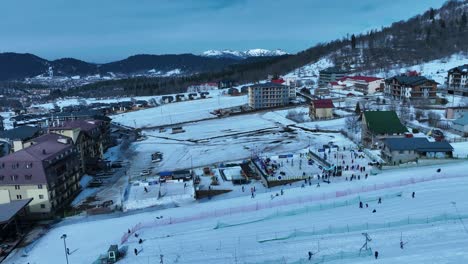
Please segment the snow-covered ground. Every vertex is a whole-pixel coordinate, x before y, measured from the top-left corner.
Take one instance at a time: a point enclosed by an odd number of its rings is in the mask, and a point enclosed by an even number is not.
[[[184,122],[192,121],[210,118],[215,118],[217,117],[209,112],[211,112],[216,109],[238,106],[247,104],[248,100],[247,96],[232,96],[219,94],[215,94],[210,98],[165,104],[153,108],[132,112],[111,116],[113,121],[124,125],[138,128],[168,125]]]
[[[319,75],[319,71],[327,68],[330,67],[334,66],[334,64],[329,57],[323,57],[317,61],[306,65],[299,68],[289,73],[284,76],[286,78],[299,78],[305,80],[310,80],[314,82],[316,84],[318,83]]]
[[[416,65],[405,67],[397,67],[391,70],[384,73],[379,73],[375,76],[382,77],[389,77],[410,71],[416,71],[421,73],[421,75],[425,76],[434,80],[440,84],[446,83],[447,71],[455,67],[463,65],[468,63],[468,56],[461,54],[455,54],[449,57],[431,61],[424,63]]]
[[[29,248],[19,250],[5,262],[11,264],[64,263],[62,234],[67,234],[67,245],[73,253],[68,256],[71,263],[91,263],[112,244],[122,244],[129,247],[128,254],[121,263],[159,263],[162,254],[165,263],[322,263],[332,260],[336,263],[467,263],[468,257],[465,248],[468,241],[468,236],[463,223],[468,217],[466,162],[444,165],[440,173],[435,172],[438,167],[432,166],[387,171],[365,180],[324,184],[319,188],[314,186],[287,190],[283,195],[271,199],[270,193],[258,194],[254,199],[247,196],[198,204],[188,207],[181,207],[98,220],[97,219],[56,227]],[[369,243],[370,250],[380,252],[378,261],[366,253],[359,254],[359,250],[364,241],[362,232],[367,232],[372,239]],[[128,238],[127,229],[137,232],[144,242],[140,245],[132,233]],[[311,262],[307,261],[307,251],[316,252]],[[358,208],[359,200],[370,207]],[[400,249],[400,237],[405,244],[404,249]],[[133,254],[134,249],[139,251],[138,255]],[[382,204],[376,203],[380,196]],[[415,198],[410,197],[415,191]]]

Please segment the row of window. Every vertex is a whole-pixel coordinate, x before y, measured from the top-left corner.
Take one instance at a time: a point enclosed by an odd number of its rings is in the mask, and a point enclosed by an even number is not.
[[[13,181],[17,181],[19,177],[18,175],[10,175],[10,180]],[[24,175],[26,181],[27,180],[32,180],[32,174],[26,174],[28,175]],[[0,181],[4,181],[5,180],[5,176],[4,175],[0,175]]]
[[[21,189],[21,185],[15,185],[15,190],[20,190]],[[38,184],[40,185],[37,185],[38,189],[43,189],[43,185],[42,184]]]
[[[20,168],[20,164],[18,163],[14,163],[12,164],[11,165],[12,169],[16,169]],[[25,168],[31,168],[33,167],[33,163],[31,162],[29,162],[25,164]],[[1,169],[5,168],[5,163],[2,163],[0,166]]]

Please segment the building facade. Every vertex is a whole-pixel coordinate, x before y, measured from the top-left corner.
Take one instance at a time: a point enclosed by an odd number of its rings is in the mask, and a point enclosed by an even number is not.
[[[284,106],[288,105],[292,95],[291,88],[288,86],[276,83],[268,82],[269,83],[255,84],[248,87],[249,102],[249,106],[254,109],[258,109]]]
[[[90,173],[95,169],[99,160],[103,159],[103,156],[106,149],[106,144],[110,139],[110,133],[104,121],[98,120],[74,120],[72,121],[67,121],[54,124],[48,129],[52,133],[59,134],[71,138],[79,153],[81,162],[82,171]]]
[[[402,101],[428,100],[434,103],[437,98],[436,94],[437,86],[437,82],[434,81],[422,76],[409,76],[403,75],[401,76],[396,76],[385,80],[385,86],[384,91],[385,95],[391,98]]]
[[[362,93],[366,95],[369,94],[373,94],[384,90],[384,79],[382,78],[367,76],[345,76],[339,81],[342,83],[347,87],[354,87],[355,90]]]
[[[348,72],[342,70],[334,67],[331,67],[326,69],[319,71],[319,82],[318,80],[319,87],[326,87],[330,82],[334,82],[339,80],[346,76]]]
[[[465,137],[468,136],[468,112],[467,114],[453,121],[452,129],[456,131]]]
[[[78,153],[70,138],[54,134],[46,134],[36,139],[31,146],[6,156],[0,158],[0,199],[8,199],[12,201],[33,198],[28,207],[32,217],[37,218],[49,218],[53,216],[73,199],[80,189],[79,180],[81,176],[80,163]]]
[[[417,161],[422,158],[440,159],[445,158],[452,158],[453,148],[447,141],[436,142],[438,141],[431,142],[426,138],[406,138],[387,138],[383,140],[383,147],[381,151],[382,157],[388,164],[395,165],[415,161]]]
[[[309,115],[311,119],[328,119],[333,118],[333,110],[334,106],[332,100],[330,99],[322,99],[320,100],[312,100],[309,107]]]
[[[466,64],[461,66],[453,68],[448,71],[447,82],[447,93],[452,94],[460,95],[464,96],[468,96],[468,64]]]

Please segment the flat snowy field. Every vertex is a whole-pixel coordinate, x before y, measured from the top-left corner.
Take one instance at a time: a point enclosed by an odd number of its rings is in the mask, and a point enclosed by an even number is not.
[[[164,263],[370,263],[376,263],[375,258],[363,252],[359,256],[359,250],[364,241],[361,233],[367,232],[372,239],[369,245],[373,251],[379,251],[378,263],[468,263],[467,247],[468,235],[461,221],[468,221],[468,213],[466,161],[442,166],[442,172],[436,173],[437,166],[387,171],[366,180],[322,184],[320,188],[314,186],[287,190],[284,195],[271,199],[269,193],[259,194],[253,199],[247,196],[196,204],[190,207],[175,208],[104,219],[92,219],[54,228],[36,243],[26,249],[19,250],[5,262],[18,264],[55,263],[64,263],[62,234],[67,234],[67,245],[72,253],[69,257],[70,263],[91,263],[112,244],[122,244],[129,247],[128,254],[120,263],[159,263],[162,254]],[[128,229],[134,230],[144,242],[140,244],[132,234],[127,240],[123,239]],[[307,251],[316,252],[311,262],[307,261]],[[358,208],[359,199],[370,207]],[[399,246],[400,236],[406,244],[402,250]],[[135,248],[140,252],[137,256],[132,252]],[[411,192],[415,192],[415,199],[411,198]],[[382,204],[376,203],[380,196]]]
[[[217,118],[216,116],[210,113],[211,112],[216,109],[238,106],[243,105],[248,103],[248,98],[246,95],[242,96],[232,96],[219,94],[215,94],[210,98],[189,101],[172,103],[165,104],[157,107],[111,116],[114,122],[120,123],[127,126],[135,127],[135,123],[137,128],[159,126],[211,118]]]

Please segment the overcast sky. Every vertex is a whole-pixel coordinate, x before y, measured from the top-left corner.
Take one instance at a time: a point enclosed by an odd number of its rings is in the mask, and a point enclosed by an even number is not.
[[[227,49],[244,50],[253,48],[280,49],[294,53],[319,43],[342,37],[348,34],[364,32],[373,28],[378,28],[423,12],[431,7],[438,8],[446,1],[440,0],[251,0],[0,0],[0,52],[29,52],[48,59],[72,57],[92,62],[105,62],[124,58],[131,55],[146,53],[152,54],[199,53],[211,49]]]

